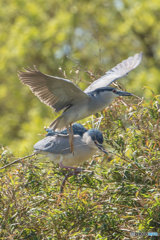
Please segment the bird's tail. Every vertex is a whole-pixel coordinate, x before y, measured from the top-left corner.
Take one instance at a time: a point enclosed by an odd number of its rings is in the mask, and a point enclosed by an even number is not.
[[[64,116],[59,116],[59,117],[51,122],[49,128],[54,130],[57,129],[62,129],[65,125]]]

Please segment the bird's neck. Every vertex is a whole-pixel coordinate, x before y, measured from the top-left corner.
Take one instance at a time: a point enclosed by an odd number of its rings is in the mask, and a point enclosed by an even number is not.
[[[91,111],[93,115],[93,112],[96,113],[103,110],[104,109],[108,106],[109,106],[112,101],[118,96],[111,91],[107,92],[102,92],[96,95],[96,94],[91,97],[89,106],[90,106],[89,112],[90,111]]]

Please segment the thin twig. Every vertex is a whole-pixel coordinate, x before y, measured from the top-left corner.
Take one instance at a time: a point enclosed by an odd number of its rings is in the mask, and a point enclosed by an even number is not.
[[[93,171],[86,170],[80,169],[76,169],[75,171],[71,171],[66,174],[62,182],[60,189],[59,195],[61,195],[63,192],[65,184],[68,178],[74,175],[76,175],[82,172],[86,172],[94,174],[93,173]]]
[[[24,159],[31,157],[39,153],[37,152],[38,153],[34,153],[30,155],[26,156],[22,158],[20,158],[4,166],[0,168],[0,170],[10,166],[14,164],[15,163],[17,163]]]
[[[61,195],[63,193],[65,184],[67,179],[68,179],[68,177],[72,176],[74,172],[72,170],[72,173],[70,172],[66,174],[63,180],[61,185],[59,194]]]
[[[148,173],[146,172],[137,165],[132,162],[132,161],[125,158],[125,157],[118,154],[114,153],[114,156],[116,156],[123,159],[125,161],[131,164],[133,165],[131,166],[133,166],[143,173],[144,174],[145,174],[149,177],[156,182],[158,181]]]

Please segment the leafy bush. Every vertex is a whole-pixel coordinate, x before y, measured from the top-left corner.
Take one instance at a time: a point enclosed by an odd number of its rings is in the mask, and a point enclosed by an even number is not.
[[[130,232],[158,232],[160,228],[159,172],[160,148],[159,135],[160,137],[160,128],[159,124],[160,114],[159,106],[160,102],[157,96],[153,95],[153,101],[144,100],[140,102],[133,99],[119,99],[112,104],[109,108],[103,111],[104,117],[101,124],[101,130],[104,134],[106,149],[108,149],[109,154],[108,158],[98,155],[93,156],[92,161],[85,162],[82,166],[86,169],[94,171],[94,174],[84,173],[80,175],[70,177],[66,183],[63,195],[60,198],[59,191],[64,176],[64,171],[51,164],[48,160],[39,156],[33,157],[28,160],[21,161],[21,164],[1,170],[0,175],[0,195],[1,199],[0,212],[1,239],[96,239],[130,239]],[[6,147],[1,147],[1,163],[4,165],[12,161],[13,157]],[[90,127],[91,123],[86,123],[86,127]]]

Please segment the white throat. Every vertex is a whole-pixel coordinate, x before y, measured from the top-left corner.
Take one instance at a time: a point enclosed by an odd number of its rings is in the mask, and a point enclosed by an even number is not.
[[[83,139],[82,137],[83,142],[85,142],[89,147],[93,149],[98,150],[98,149],[94,142],[88,134],[88,132],[85,132],[83,135]]]

